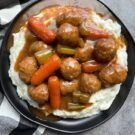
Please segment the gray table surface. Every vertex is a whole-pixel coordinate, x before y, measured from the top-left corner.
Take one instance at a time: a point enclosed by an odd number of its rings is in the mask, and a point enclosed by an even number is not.
[[[135,135],[135,81],[134,83],[127,99],[122,107],[118,112],[116,115],[106,122],[98,127],[90,131],[85,132],[79,135]],[[134,39],[135,41],[135,0],[100,0],[102,1],[111,8],[111,9],[124,23],[126,27],[127,27]],[[47,135],[53,135],[53,132],[49,132],[51,133],[47,133]]]
[[[135,135],[135,81],[134,84],[128,97],[121,109],[119,110],[117,114],[108,121],[100,126],[90,131],[83,133],[83,135]],[[100,0],[102,1],[110,7],[114,12],[124,23],[128,29],[131,33],[135,41],[135,0]]]

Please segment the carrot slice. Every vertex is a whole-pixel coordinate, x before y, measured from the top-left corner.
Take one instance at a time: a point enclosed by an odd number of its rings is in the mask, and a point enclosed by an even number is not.
[[[39,85],[40,84],[53,73],[60,68],[61,62],[60,58],[55,54],[54,53],[51,57],[51,58],[48,59],[46,63],[37,70],[33,75],[31,79],[31,84],[35,85]]]
[[[88,38],[95,40],[97,39],[104,38],[108,38],[109,36],[108,32],[105,31],[105,30],[93,28],[92,27],[89,29],[89,33]]]
[[[61,99],[60,92],[60,82],[57,76],[51,76],[48,80],[48,84],[50,99],[50,104],[52,108],[52,109],[56,109],[60,108]]]
[[[90,60],[92,61],[89,61],[82,63],[82,70],[86,73],[90,73],[101,70],[104,66],[104,64],[99,63],[94,60]]]
[[[87,22],[87,20],[83,22],[80,26],[79,30],[81,35],[87,38],[94,40],[102,38],[108,38],[110,34],[111,33],[109,33],[103,29],[100,28],[95,24],[89,20]]]
[[[53,42],[54,38],[55,40],[56,35],[54,31],[50,30],[47,26],[43,25],[44,24],[39,21],[41,20],[39,20],[34,17],[30,17],[28,21],[28,27],[34,34],[45,42],[45,43],[49,43]]]

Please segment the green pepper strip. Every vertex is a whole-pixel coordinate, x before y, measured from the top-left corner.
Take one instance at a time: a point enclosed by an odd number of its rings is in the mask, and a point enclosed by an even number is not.
[[[85,106],[83,105],[81,105],[73,103],[68,103],[68,109],[72,111],[76,110],[80,110],[85,108]]]
[[[80,38],[78,42],[79,47],[83,48],[85,44],[84,40],[81,38]]]
[[[40,65],[44,64],[52,55],[53,53],[52,49],[44,49],[44,50],[36,52],[35,55],[35,56],[37,60]]]
[[[73,101],[76,103],[84,103],[84,104],[89,102],[90,95],[86,93],[83,93],[79,91],[75,91],[77,92],[73,92]]]
[[[70,47],[61,45],[58,45],[57,48],[57,52],[60,54],[73,55],[75,54],[76,50]]]

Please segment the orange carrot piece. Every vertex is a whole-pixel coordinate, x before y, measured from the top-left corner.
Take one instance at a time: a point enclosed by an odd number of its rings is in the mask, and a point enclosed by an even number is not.
[[[50,99],[50,104],[53,110],[54,109],[59,109],[60,107],[61,100],[60,91],[60,82],[57,76],[51,76],[48,80],[48,84]]]
[[[108,32],[107,32],[104,30],[93,28],[92,27],[89,31],[88,39],[89,38],[94,40],[98,39],[103,38],[108,38],[109,36]]]
[[[92,61],[89,61],[82,63],[82,70],[86,73],[90,73],[101,70],[104,66],[104,64],[99,63],[94,60],[90,60]]]
[[[97,27],[95,24],[91,23],[90,23],[87,28],[88,30],[88,34],[89,32],[88,37],[89,38],[93,40],[99,39],[102,38],[108,38],[109,37],[109,33],[106,31]]]
[[[61,62],[60,58],[55,54],[53,55],[52,55],[50,59],[48,59],[46,63],[37,70],[33,75],[31,79],[31,84],[35,85],[39,85],[40,84],[53,73],[60,68]]]
[[[52,40],[54,40],[56,36],[55,32],[51,30],[37,19],[34,17],[30,17],[28,21],[28,28],[38,37],[44,41],[44,42],[49,44],[50,43],[54,41]]]

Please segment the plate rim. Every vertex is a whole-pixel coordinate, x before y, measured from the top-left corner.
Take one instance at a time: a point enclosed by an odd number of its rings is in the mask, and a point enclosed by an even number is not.
[[[10,99],[10,98],[7,93],[4,87],[2,79],[0,77],[0,83],[2,87],[2,89],[6,97],[9,102],[18,113],[25,118],[30,121],[36,124],[41,125],[49,129],[65,133],[73,134],[74,133],[79,133],[89,130],[93,129],[104,123],[114,116],[120,109],[123,105],[127,98],[131,89],[130,87],[130,89],[125,99],[115,111],[110,115],[102,121],[95,125],[91,127],[85,129],[72,131],[66,130],[58,129],[54,127],[49,126],[41,123],[28,117],[19,110]],[[18,17],[19,17],[28,9],[37,3],[41,1],[36,0],[35,1],[29,4],[18,13],[10,23],[6,31],[4,38],[3,38],[0,50],[0,59],[2,54],[3,53],[1,53],[3,49],[2,49],[5,44],[7,44],[7,41],[6,41],[9,37],[11,31],[14,26],[14,23],[17,21]],[[103,2],[99,0],[96,1],[100,3],[107,8],[110,13],[118,20],[128,33],[127,33],[132,40],[131,42],[135,45],[135,42],[132,36],[127,28],[124,24],[119,17],[117,17],[113,11]],[[133,81],[135,80],[132,80],[132,84],[131,87],[133,86]],[[1,62],[0,60],[0,64],[1,66]],[[134,49],[135,51],[135,46]],[[1,73],[1,69],[0,71]]]

